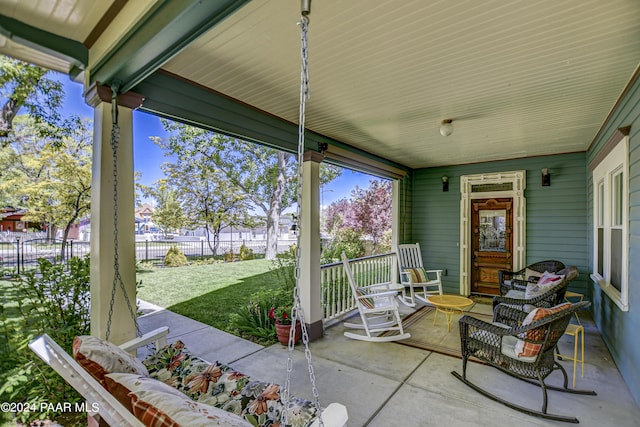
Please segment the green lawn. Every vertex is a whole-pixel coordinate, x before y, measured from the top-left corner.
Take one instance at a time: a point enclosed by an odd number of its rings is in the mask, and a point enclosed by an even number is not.
[[[225,331],[230,331],[228,321],[230,313],[236,312],[247,304],[251,295],[260,290],[274,289],[280,286],[274,273],[270,271],[270,261],[262,259],[229,263],[221,263],[168,268],[155,268],[139,272],[136,279],[143,282],[138,291],[138,297],[144,300]]]

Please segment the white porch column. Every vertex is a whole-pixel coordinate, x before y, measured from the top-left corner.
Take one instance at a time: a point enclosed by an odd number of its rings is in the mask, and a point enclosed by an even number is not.
[[[320,276],[320,262],[321,250],[320,227],[320,164],[325,157],[320,153],[309,151],[304,154],[303,173],[303,189],[300,224],[300,294],[301,304],[305,314],[305,321],[310,341],[322,337],[323,333],[323,319]]]
[[[94,135],[92,171],[90,277],[91,307],[91,334],[105,339],[114,279],[114,256],[115,246],[113,170],[113,158],[111,144],[112,117],[111,90],[103,86],[92,86],[85,95],[86,102],[94,108]],[[119,264],[119,271],[134,313],[136,309],[136,282],[135,259],[133,149],[132,109],[141,105],[142,98],[134,94],[126,94],[118,96],[118,122],[120,129],[120,136],[117,154],[117,190],[118,224],[117,228]],[[132,317],[122,290],[117,283],[116,296],[112,314],[109,340],[118,344],[136,337],[135,321]]]
[[[400,234],[401,226],[400,208],[401,210],[400,201],[400,180],[395,178],[392,182],[392,197],[391,234],[391,251],[397,251],[398,244],[400,243]],[[396,284],[398,281],[398,276],[397,257],[394,257],[392,263],[393,263],[392,267],[391,280],[392,284]]]

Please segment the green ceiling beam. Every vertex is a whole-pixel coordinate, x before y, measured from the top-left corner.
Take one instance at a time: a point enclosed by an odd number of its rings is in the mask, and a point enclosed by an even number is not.
[[[81,43],[43,30],[6,16],[0,14],[0,34],[13,41],[21,45],[32,48],[68,62],[76,69],[81,70],[85,68],[88,62],[88,49]]]
[[[159,69],[131,90],[145,97],[143,104],[139,109],[162,117],[236,137],[293,153],[297,152],[298,134],[298,125],[263,111],[232,98],[188,81],[168,72]],[[305,134],[305,150],[318,151],[319,145],[325,143],[352,153],[359,157],[403,171],[411,171],[408,167],[392,162],[312,131],[307,130]],[[342,166],[354,168],[354,163],[336,161]]]
[[[101,61],[90,70],[89,86],[94,83],[119,86],[121,92],[125,92],[134,87],[197,38],[247,3],[250,0],[162,0],[140,20]]]

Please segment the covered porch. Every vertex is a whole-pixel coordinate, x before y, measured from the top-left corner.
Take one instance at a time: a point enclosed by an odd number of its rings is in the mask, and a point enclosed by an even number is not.
[[[504,185],[509,176],[520,174],[519,186],[510,187],[509,196],[526,202],[514,216],[522,233],[515,244],[513,270],[543,259],[558,259],[579,269],[581,275],[571,286],[592,301],[593,332],[587,343],[603,342],[611,357],[601,358],[612,367],[636,402],[640,401],[640,345],[637,340],[640,267],[633,262],[639,255],[640,133],[640,7],[630,1],[592,2],[481,3],[461,0],[449,3],[413,1],[375,3],[355,0],[350,2],[319,2],[312,5],[310,42],[312,99],[307,118],[302,228],[302,299],[314,344],[327,366],[362,379],[343,398],[357,422],[383,425],[399,416],[416,418],[461,415],[467,422],[512,414],[479,400],[461,384],[447,386],[455,361],[392,344],[376,345],[345,341],[337,326],[324,330],[319,243],[318,166],[325,161],[393,179],[393,244],[420,242],[427,263],[447,271],[442,280],[446,293],[467,294],[470,288],[469,203],[474,184]],[[166,1],[154,0],[89,2],[77,0],[58,5],[1,0],[2,53],[64,72],[85,85],[87,102],[95,107],[91,234],[92,334],[104,336],[114,271],[114,232],[119,236],[121,269],[130,300],[135,299],[133,128],[134,109],[293,152],[297,135],[300,63],[297,4],[275,0]],[[603,260],[596,201],[601,199],[594,171],[615,147],[624,146],[620,227],[624,232],[619,250],[603,252],[622,265],[617,291],[601,270],[610,270],[610,259]],[[618,409],[617,391],[600,406],[588,404],[588,397],[581,397],[577,415],[591,413],[602,424],[614,424],[601,417],[637,415],[637,405]],[[118,192],[115,204],[111,172],[114,159],[109,145],[114,89],[117,93],[120,140]],[[111,339],[120,343],[136,334],[122,295],[117,295]],[[227,360],[258,367],[280,350],[271,348]],[[389,376],[358,372],[348,361],[361,359],[363,352],[375,358],[370,361]],[[371,388],[386,390],[374,405],[365,398]],[[551,186],[540,184],[541,169],[551,170]],[[438,132],[442,122],[453,124],[453,135]],[[595,383],[606,384],[609,379],[597,369]],[[495,186],[478,192],[496,198]],[[330,358],[345,353],[343,366]],[[620,420],[620,425],[637,423],[636,417]],[[112,225],[114,204],[121,222]],[[443,176],[449,184],[444,192]]]
[[[562,423],[524,415],[491,400],[471,390],[451,375],[451,371],[461,371],[461,362],[458,358],[397,343],[374,343],[349,340],[343,336],[344,328],[340,322],[325,330],[323,337],[312,343],[313,364],[321,403],[335,401],[343,403],[349,411],[349,426],[379,426],[400,425],[408,427],[430,425],[446,425],[501,426],[505,425],[554,426]],[[615,364],[591,318],[587,315],[580,318],[585,328],[586,361],[584,379],[578,366],[577,388],[597,391],[597,396],[585,396],[549,391],[549,408],[551,412],[577,417],[581,425],[594,426],[614,425],[619,426],[637,426],[640,411]],[[150,312],[139,319],[144,332],[160,326],[170,326],[169,343],[179,339],[198,356],[210,361],[218,360],[252,376],[279,383],[286,376],[287,348],[280,344],[263,347],[166,310],[142,304]],[[495,393],[507,393],[519,404],[535,407],[542,401],[539,388],[508,376],[491,367],[470,362],[469,376]],[[303,345],[297,345],[293,355],[292,394],[306,398],[312,397]],[[561,351],[571,352],[573,344],[571,336],[561,339]],[[565,361],[563,365],[572,379],[571,362]],[[414,310],[402,308],[403,317],[408,315]],[[485,312],[487,307],[477,306],[473,311]],[[560,373],[553,373],[550,378],[561,378]]]

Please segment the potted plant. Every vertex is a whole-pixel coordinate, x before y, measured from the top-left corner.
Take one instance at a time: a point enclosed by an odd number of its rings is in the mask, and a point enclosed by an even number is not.
[[[269,317],[275,320],[277,338],[280,343],[288,346],[290,330],[292,325],[291,313],[292,307],[288,306],[273,307],[269,313]],[[294,344],[298,342],[301,336],[301,326],[299,320],[297,320],[295,330]]]

